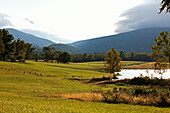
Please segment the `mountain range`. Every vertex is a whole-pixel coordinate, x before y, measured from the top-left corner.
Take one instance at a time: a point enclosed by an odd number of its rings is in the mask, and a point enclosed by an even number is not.
[[[39,37],[53,41],[57,43],[69,43],[73,41],[66,39],[60,37],[56,35],[45,32],[43,32],[38,30],[24,29],[19,30],[25,33],[33,35],[37,37]]]
[[[26,33],[20,31],[15,29],[8,28],[9,33],[13,35],[15,40],[17,40],[19,37],[22,41],[23,40],[26,42],[34,44],[32,45],[37,45],[40,47],[48,47],[46,46],[54,47],[61,51],[65,51],[70,53],[73,54],[81,54],[85,52],[88,53],[97,53],[106,52],[112,48],[114,48],[118,51],[120,51],[122,50],[127,53],[128,52],[135,51],[133,52],[149,53],[153,50],[151,48],[153,44],[154,46],[154,38],[158,37],[159,33],[162,31],[168,31],[170,34],[170,28],[149,28],[141,29],[123,33],[115,34],[117,35],[104,36],[102,37],[85,40],[74,42],[67,45],[68,44],[57,44],[52,41],[45,39]]]
[[[52,44],[48,47],[53,47],[57,49],[58,50],[70,53],[71,54],[83,54],[84,52],[83,51],[78,49],[66,44]]]
[[[146,29],[141,29],[128,32],[122,33],[115,35],[106,36],[92,39],[79,41],[69,44],[70,45],[76,48],[80,48],[79,49],[88,53],[98,53],[105,52],[111,49],[111,48],[115,48],[117,51],[121,51],[122,50],[125,52],[130,52],[132,51],[137,52],[148,53],[152,52],[152,45],[154,45],[154,38],[158,37],[159,33],[162,31],[168,31],[170,34],[170,28],[144,28]]]
[[[8,32],[14,36],[14,40],[17,40],[19,38],[22,40],[26,41],[25,42],[33,44],[33,46],[37,45],[38,46],[42,49],[43,47],[47,47],[47,46],[51,47],[55,47],[58,50],[67,52],[71,54],[81,54],[84,52],[80,50],[69,45],[65,44],[58,43],[54,43],[54,42],[47,39],[41,38],[32,34],[27,33],[27,32],[14,29],[10,28],[5,29],[9,31]],[[49,34],[45,33],[47,34],[44,33],[45,35],[41,37],[45,37],[48,38]]]
[[[9,31],[8,32],[14,36],[14,40],[17,40],[19,37],[22,41],[23,40],[28,43],[32,43],[31,44],[39,46],[39,47],[48,46],[52,44],[54,44],[54,42],[47,39],[42,38],[26,33],[22,32],[18,30],[10,28],[5,29]]]

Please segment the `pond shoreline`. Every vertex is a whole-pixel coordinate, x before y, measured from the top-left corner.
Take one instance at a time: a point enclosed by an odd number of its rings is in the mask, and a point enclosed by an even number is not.
[[[126,66],[122,66],[122,69],[155,69],[155,65],[154,67],[155,62],[148,62],[150,63],[146,63],[138,65]]]
[[[151,78],[153,77],[157,77],[160,78],[161,76],[165,79],[169,79],[170,77],[170,69],[167,69],[165,73],[162,74],[164,75],[162,75],[158,73],[156,73],[154,69],[122,69],[121,72],[117,72],[122,76],[118,76],[118,79],[127,79],[125,78],[130,79],[136,77],[143,76],[147,76]]]

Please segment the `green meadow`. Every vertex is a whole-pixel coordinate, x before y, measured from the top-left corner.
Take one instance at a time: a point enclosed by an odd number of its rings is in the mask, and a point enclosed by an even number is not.
[[[104,67],[103,62],[97,62],[75,63],[65,64],[49,63],[41,62],[27,61],[24,63],[0,62],[0,113],[67,113],[71,112],[78,113],[121,113],[130,112],[128,113],[135,112],[133,113],[140,112],[147,112],[145,113],[152,112],[157,113],[161,112],[166,113],[170,112],[170,108],[165,108],[149,106],[132,105],[124,104],[110,104],[102,102],[95,102],[78,100],[70,98],[65,98],[61,95],[68,94],[78,94],[90,93],[94,91],[112,89],[113,85],[109,85],[104,87],[100,85],[90,84],[82,81],[87,81],[93,78],[98,78],[102,77],[108,73],[103,73],[99,71]],[[133,65],[142,64],[146,62],[123,62],[123,65]],[[122,87],[132,87],[130,86],[121,86]],[[115,87],[121,87],[119,86],[114,86]]]

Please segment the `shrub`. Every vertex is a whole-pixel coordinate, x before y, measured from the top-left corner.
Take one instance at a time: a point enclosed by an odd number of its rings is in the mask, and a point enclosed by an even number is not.
[[[11,62],[16,62],[16,58],[11,58]]]
[[[141,87],[137,88],[136,88],[134,92],[134,95],[144,95],[148,94],[148,93],[145,88],[139,88]]]
[[[145,77],[139,76],[141,77],[135,77],[133,78],[129,81],[128,82],[129,84],[138,85],[146,85],[150,84],[150,78],[149,77]]]
[[[157,106],[162,107],[170,107],[170,101],[165,93],[160,93],[158,98],[157,101]]]
[[[122,89],[118,91],[117,88],[114,88],[113,91],[109,90],[104,92],[105,91],[101,91],[101,95],[103,96],[103,102],[112,103],[122,103],[138,105],[146,105],[162,107],[170,107],[170,99],[167,93],[162,92],[162,91],[160,92],[155,89],[148,90],[145,88],[136,88],[134,91],[134,93],[128,93],[124,92],[128,90],[122,90]],[[132,89],[131,91],[133,91]]]

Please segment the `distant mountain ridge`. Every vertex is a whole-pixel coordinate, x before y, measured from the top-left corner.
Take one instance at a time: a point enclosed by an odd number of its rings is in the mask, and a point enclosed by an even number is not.
[[[80,50],[71,46],[66,44],[60,44],[62,43],[58,44],[52,44],[48,47],[54,47],[58,50],[70,53],[71,54],[81,54],[84,52]]]
[[[5,29],[8,30],[10,34],[12,34],[14,36],[14,40],[17,40],[19,37],[22,41],[23,39],[26,43],[30,43],[34,45],[33,46],[37,45],[38,46],[42,49],[44,47],[48,47],[46,46],[53,47],[54,47],[58,50],[67,52],[71,54],[81,54],[84,52],[80,50],[69,45],[63,44],[59,43],[61,44],[57,44],[47,39],[42,38],[35,36],[31,34],[25,33],[21,31],[15,29],[9,28]]]
[[[30,34],[25,33],[15,29],[9,28],[5,29],[8,30],[10,34],[12,34],[13,35],[15,40],[17,40],[19,37],[22,41],[23,40],[28,43],[30,43],[34,45],[37,45],[41,47],[48,46],[51,44],[53,44],[55,43],[51,41],[46,39],[40,38]]]
[[[25,33],[33,35],[37,37],[44,38],[42,39],[47,39],[53,41],[57,43],[69,43],[73,41],[66,39],[65,39],[53,34],[49,34],[49,33],[36,30],[26,29],[21,29],[20,31],[24,32]]]
[[[111,49],[111,48],[115,48],[118,51],[122,50],[126,52],[130,52],[132,51],[137,52],[141,52],[148,53],[152,52],[152,48],[151,50],[152,45],[154,45],[154,38],[158,37],[159,33],[162,31],[168,31],[170,34],[170,28],[144,28],[146,29],[141,29],[128,32],[122,33],[116,35],[106,36],[103,37],[86,40],[79,41],[69,44],[70,45],[76,48],[78,48],[84,51],[84,52],[91,53],[98,53],[105,52]]]

